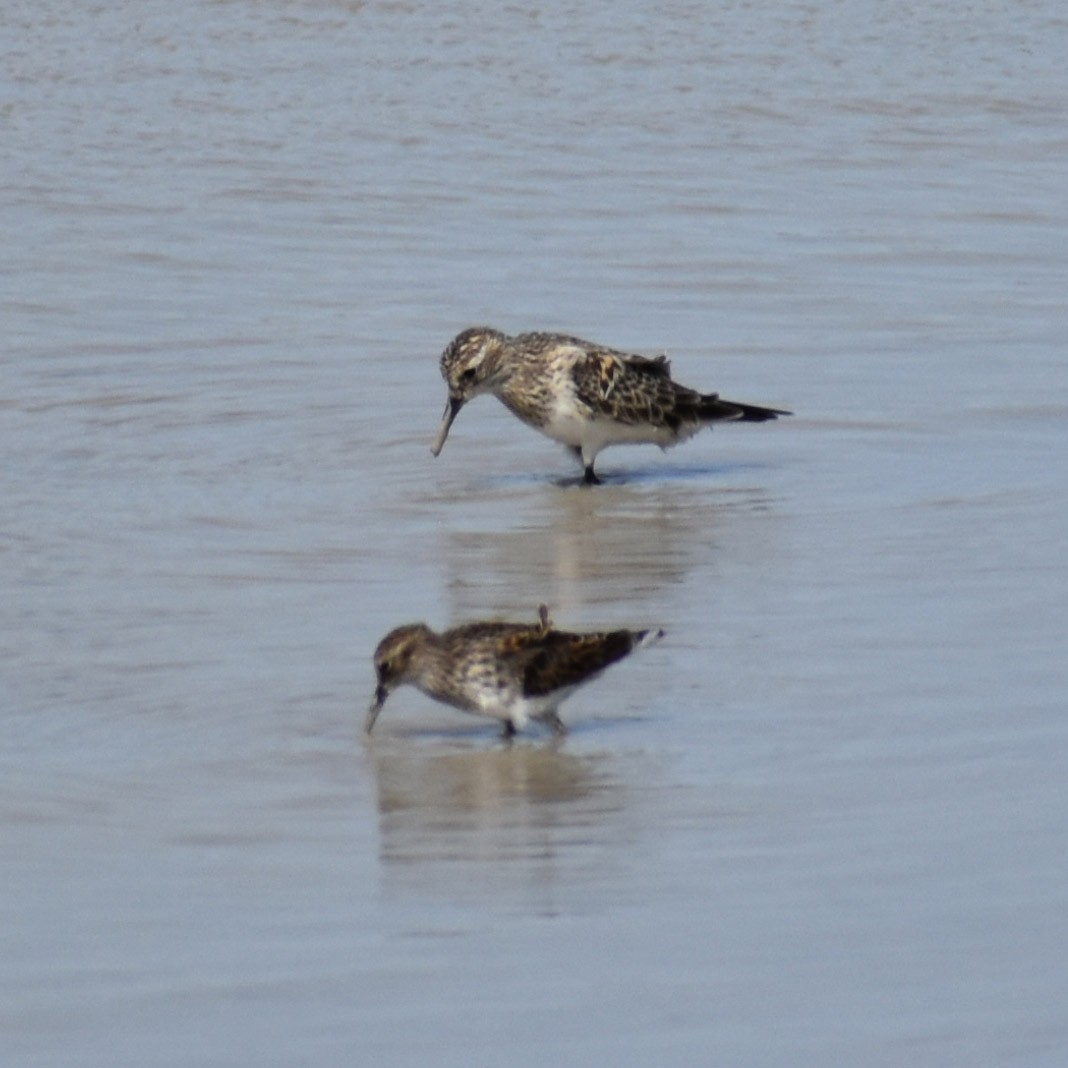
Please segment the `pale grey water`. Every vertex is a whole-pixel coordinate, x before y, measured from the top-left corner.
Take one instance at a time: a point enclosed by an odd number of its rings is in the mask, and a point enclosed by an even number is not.
[[[908,1064],[1058,1066],[1068,1063],[1068,725],[1066,719],[1068,24],[1060,3],[671,5],[325,3],[44,3],[5,9],[0,75],[2,355],[0,378],[0,1054],[14,1065]],[[428,451],[445,396],[435,360],[455,331],[480,320],[510,330],[558,328],[642,352],[669,351],[682,381],[799,413],[792,421],[708,433],[674,452],[609,450],[601,490],[562,485],[572,461],[487,399],[464,411],[438,461]],[[613,672],[564,707],[574,733],[557,749],[536,735],[505,751],[491,729],[402,690],[385,710],[373,746],[359,738],[374,643],[391,625],[414,618],[441,625],[489,613],[528,618],[546,599],[560,625],[663,624],[668,640]]]

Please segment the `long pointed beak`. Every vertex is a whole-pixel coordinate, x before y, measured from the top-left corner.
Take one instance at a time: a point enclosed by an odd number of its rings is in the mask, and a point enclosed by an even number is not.
[[[435,457],[439,455],[444,445],[452,424],[465,402],[464,398],[450,395],[447,402],[439,429],[431,450]]]
[[[389,695],[389,691],[384,687],[380,685],[376,687],[374,699],[368,709],[365,724],[365,733],[370,734],[377,718]]]

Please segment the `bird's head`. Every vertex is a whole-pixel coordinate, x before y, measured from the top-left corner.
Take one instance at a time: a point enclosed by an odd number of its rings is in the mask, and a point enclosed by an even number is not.
[[[442,449],[454,419],[464,405],[476,395],[493,391],[503,372],[501,357],[507,345],[507,337],[499,331],[485,327],[473,327],[456,336],[443,352],[440,363],[441,372],[448,389],[448,397],[440,428],[431,450],[436,457]]]
[[[374,663],[376,675],[376,687],[373,700],[368,709],[365,727],[366,732],[370,733],[379,714],[387,699],[394,690],[408,681],[414,659],[420,646],[426,643],[433,633],[422,623],[404,625],[393,630],[379,643],[374,654]]]

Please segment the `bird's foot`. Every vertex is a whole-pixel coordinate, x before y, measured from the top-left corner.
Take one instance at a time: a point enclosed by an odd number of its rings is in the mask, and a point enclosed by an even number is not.
[[[568,729],[566,725],[560,718],[556,710],[539,717],[540,721],[550,728],[557,737],[562,737],[568,733]]]

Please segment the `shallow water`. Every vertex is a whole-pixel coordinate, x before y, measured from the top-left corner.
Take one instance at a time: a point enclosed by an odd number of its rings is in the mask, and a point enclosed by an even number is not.
[[[1065,879],[1067,414],[1064,16],[1057,5],[856,5],[536,7],[233,1],[185,6],[40,4],[11,12],[3,39],[0,468],[0,1051],[22,1065],[611,1063],[1063,1065],[1068,1057],[1068,891]],[[452,334],[477,321],[514,331],[557,328],[638,352],[668,351],[681,381],[798,413],[773,425],[717,429],[673,451],[610,449],[599,462],[606,486],[581,489],[572,459],[487,399],[464,409],[439,459],[428,454],[445,396],[435,361]],[[534,733],[505,749],[489,727],[404,690],[390,700],[370,745],[360,737],[375,642],[394,624],[419,618],[438,626],[491,614],[529,619],[546,600],[559,626],[664,625],[669,637],[571,699],[561,745]]]

